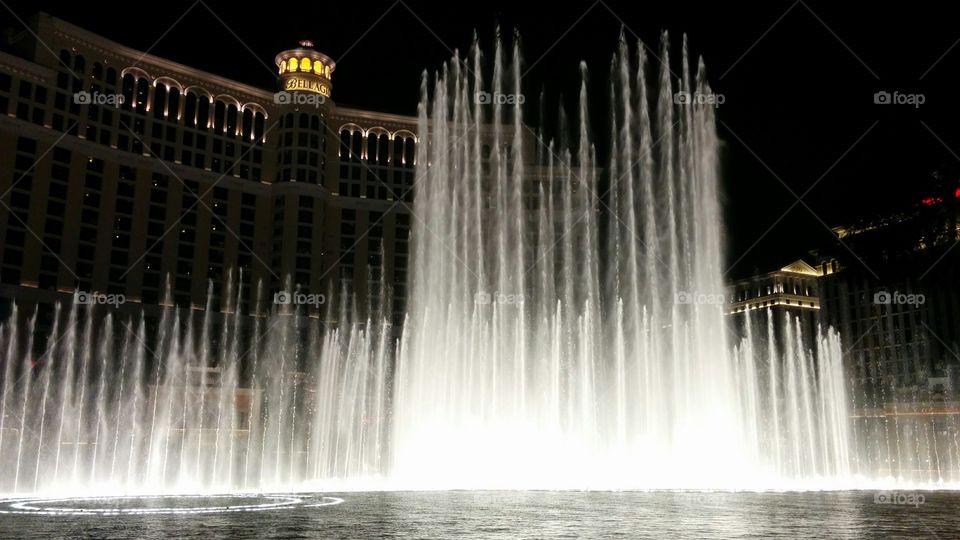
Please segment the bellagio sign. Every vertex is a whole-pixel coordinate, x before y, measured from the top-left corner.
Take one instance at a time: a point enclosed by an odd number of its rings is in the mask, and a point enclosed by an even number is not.
[[[330,98],[330,91],[328,86],[322,82],[316,79],[305,77],[295,76],[291,76],[284,79],[284,89],[287,91],[303,91],[316,93]]]

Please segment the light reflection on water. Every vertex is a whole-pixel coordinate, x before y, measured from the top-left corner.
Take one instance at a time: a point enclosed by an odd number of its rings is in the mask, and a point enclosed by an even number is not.
[[[202,514],[65,516],[0,514],[0,538],[125,537],[165,539],[174,538],[491,538],[516,539],[552,537],[631,538],[890,538],[955,538],[960,536],[960,492],[903,492],[899,495],[876,492],[735,493],[666,492],[375,492],[322,495],[343,498],[343,504],[318,507],[305,504],[255,512],[229,512]],[[156,501],[90,502],[72,500],[45,506],[126,508],[161,504]],[[165,497],[163,507],[193,507],[196,501],[173,501]],[[882,504],[875,501],[902,501],[910,504]],[[254,498],[244,498],[243,504],[255,504]],[[319,494],[303,500],[321,500]]]

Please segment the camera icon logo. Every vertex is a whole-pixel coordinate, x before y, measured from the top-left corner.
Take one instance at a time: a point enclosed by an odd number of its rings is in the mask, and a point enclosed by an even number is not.
[[[892,298],[890,293],[886,291],[880,291],[875,293],[873,298],[874,304],[884,304],[888,305],[891,304]]]
[[[491,294],[484,291],[475,293],[475,304],[491,304]]]
[[[675,293],[675,304],[688,304],[692,303],[692,299],[690,294],[685,291],[679,291]]]
[[[475,102],[482,105],[485,104],[490,104],[492,101],[492,97],[490,93],[481,91],[476,93],[475,98]]]
[[[86,91],[80,91],[75,93],[74,94],[74,103],[81,105],[90,104],[92,101],[92,97],[90,93]]]
[[[281,291],[274,294],[274,304],[279,305],[288,305],[291,303],[292,299],[291,295],[285,291]]]
[[[274,93],[274,103],[282,105],[290,104],[292,101],[292,93],[284,91]]]
[[[74,296],[74,302],[77,304],[83,305],[92,304],[93,300],[90,293],[82,291],[75,291]]]
[[[891,104],[891,94],[886,91],[879,91],[874,94],[874,104]]]
[[[684,91],[674,93],[674,103],[678,105],[685,105],[691,103],[691,97],[689,93]]]

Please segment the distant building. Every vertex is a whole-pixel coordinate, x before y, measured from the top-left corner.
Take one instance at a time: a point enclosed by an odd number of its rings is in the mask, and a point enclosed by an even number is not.
[[[808,339],[803,346],[812,348],[817,325],[834,329],[840,336],[853,431],[852,446],[872,449],[859,455],[853,470],[878,471],[885,475],[934,482],[944,470],[955,470],[960,432],[960,278],[960,250],[953,250],[958,242],[942,232],[946,227],[920,223],[902,216],[871,225],[838,229],[838,245],[820,252],[816,267],[799,260],[777,271],[742,280],[730,287],[732,299],[727,312],[742,336],[748,319],[755,339],[773,339],[773,346],[783,351],[793,328],[800,327]],[[917,229],[940,232],[923,237],[940,241],[918,241]],[[914,441],[910,448],[901,448],[896,441]],[[794,321],[789,331],[782,322]]]
[[[933,399],[956,399],[960,370],[960,252],[956,248],[960,235],[957,223],[960,190],[954,184],[943,194],[927,197],[901,212],[834,229],[838,243],[819,252],[820,259],[836,266],[837,271],[821,279],[821,320],[839,330],[844,346],[845,362],[854,385],[854,399],[863,405]]]
[[[820,317],[820,305],[819,280],[824,274],[834,271],[830,266],[814,267],[802,260],[798,260],[776,271],[756,275],[731,284],[728,288],[729,300],[726,307],[727,314],[734,321],[737,330],[741,335],[745,330],[745,320],[749,317],[755,332],[763,332],[768,322],[768,317],[773,317],[775,338],[780,341],[784,338],[782,334],[786,321],[791,320],[791,332],[798,327],[808,341],[807,346],[811,346],[817,334],[817,327]]]
[[[798,314],[806,312],[816,312],[820,307],[818,278],[828,272],[832,272],[832,268],[815,268],[802,260],[797,260],[779,270],[751,277],[734,283],[730,288],[732,297],[727,310],[729,314],[744,312],[769,307],[792,311]]]

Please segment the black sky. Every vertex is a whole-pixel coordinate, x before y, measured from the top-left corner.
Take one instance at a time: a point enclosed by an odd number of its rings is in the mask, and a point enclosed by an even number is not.
[[[415,112],[422,70],[437,68],[456,49],[467,50],[475,29],[483,42],[490,43],[496,24],[521,31],[526,62],[534,67],[525,78],[525,93],[536,96],[545,84],[549,95],[576,93],[580,59],[592,67],[591,84],[603,83],[622,25],[628,35],[655,47],[664,28],[676,39],[687,33],[692,53],[704,56],[713,89],[726,100],[718,110],[720,136],[726,141],[723,178],[728,254],[732,277],[781,266],[830,239],[828,227],[919,200],[925,193],[924,181],[934,169],[960,170],[960,91],[960,26],[948,2],[749,2],[723,3],[615,1],[591,2],[419,2],[415,1],[283,2],[52,2],[38,0],[0,5],[0,27],[19,25],[11,12],[24,19],[39,9],[129,46],[228,77],[267,88],[273,87],[273,55],[306,38],[337,61],[333,98],[340,104],[408,114]],[[923,93],[924,105],[874,105],[874,92]],[[606,84],[593,90],[601,107]],[[799,204],[796,198],[810,189]]]

